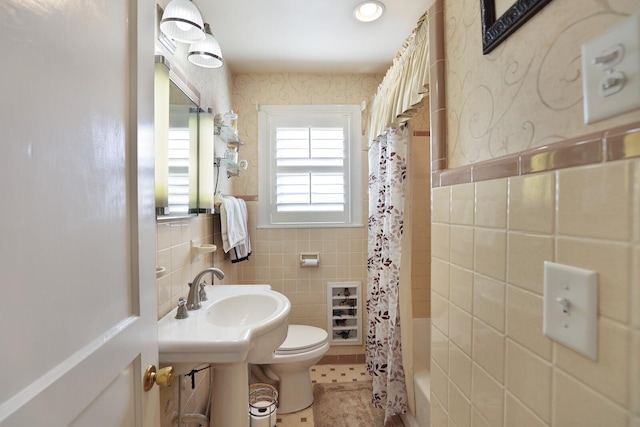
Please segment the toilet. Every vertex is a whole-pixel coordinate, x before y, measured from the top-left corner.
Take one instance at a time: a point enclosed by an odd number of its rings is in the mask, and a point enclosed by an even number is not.
[[[278,413],[284,414],[299,411],[308,407],[313,403],[313,390],[310,375],[310,368],[322,358],[329,348],[328,333],[321,328],[304,325],[289,325],[286,339],[275,352],[258,361],[257,365],[252,365],[252,371],[258,378],[266,376],[273,382],[278,381]]]

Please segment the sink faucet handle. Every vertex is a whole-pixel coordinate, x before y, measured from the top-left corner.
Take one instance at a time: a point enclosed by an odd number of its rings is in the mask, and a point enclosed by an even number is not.
[[[186,303],[187,303],[186,298],[182,297],[178,299],[178,305],[177,312],[175,318],[178,319],[183,319],[188,317],[188,315]]]
[[[205,286],[207,285],[206,281],[204,281],[200,283],[199,296],[200,301],[206,301],[208,298],[205,290]]]
[[[218,279],[224,279],[224,273],[219,269],[214,267],[210,267],[205,269],[201,271],[194,277],[193,281],[189,283],[189,291],[187,299],[187,310],[196,310],[201,308],[200,300],[201,289],[198,285],[205,274],[211,273],[215,275]]]

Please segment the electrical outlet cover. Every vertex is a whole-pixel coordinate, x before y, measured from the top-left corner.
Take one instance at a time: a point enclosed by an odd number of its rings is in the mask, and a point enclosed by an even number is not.
[[[582,45],[582,64],[584,111],[584,122],[589,124],[630,111],[640,108],[640,12],[619,23],[600,35],[588,41]]]
[[[597,360],[597,348],[598,326],[597,320],[598,302],[598,272],[583,269],[551,262],[545,261],[544,266],[544,286],[543,333],[550,338],[588,357],[593,360]]]

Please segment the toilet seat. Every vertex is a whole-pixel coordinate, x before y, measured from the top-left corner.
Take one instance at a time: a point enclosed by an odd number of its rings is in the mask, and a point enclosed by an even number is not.
[[[286,355],[297,354],[312,351],[324,346],[328,341],[328,335],[326,331],[320,328],[304,325],[289,325],[286,339],[275,352],[276,355]]]

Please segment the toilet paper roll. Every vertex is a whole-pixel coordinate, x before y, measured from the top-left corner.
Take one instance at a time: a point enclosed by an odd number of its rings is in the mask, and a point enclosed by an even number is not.
[[[301,260],[301,267],[318,267],[319,263],[318,259],[305,259]]]

